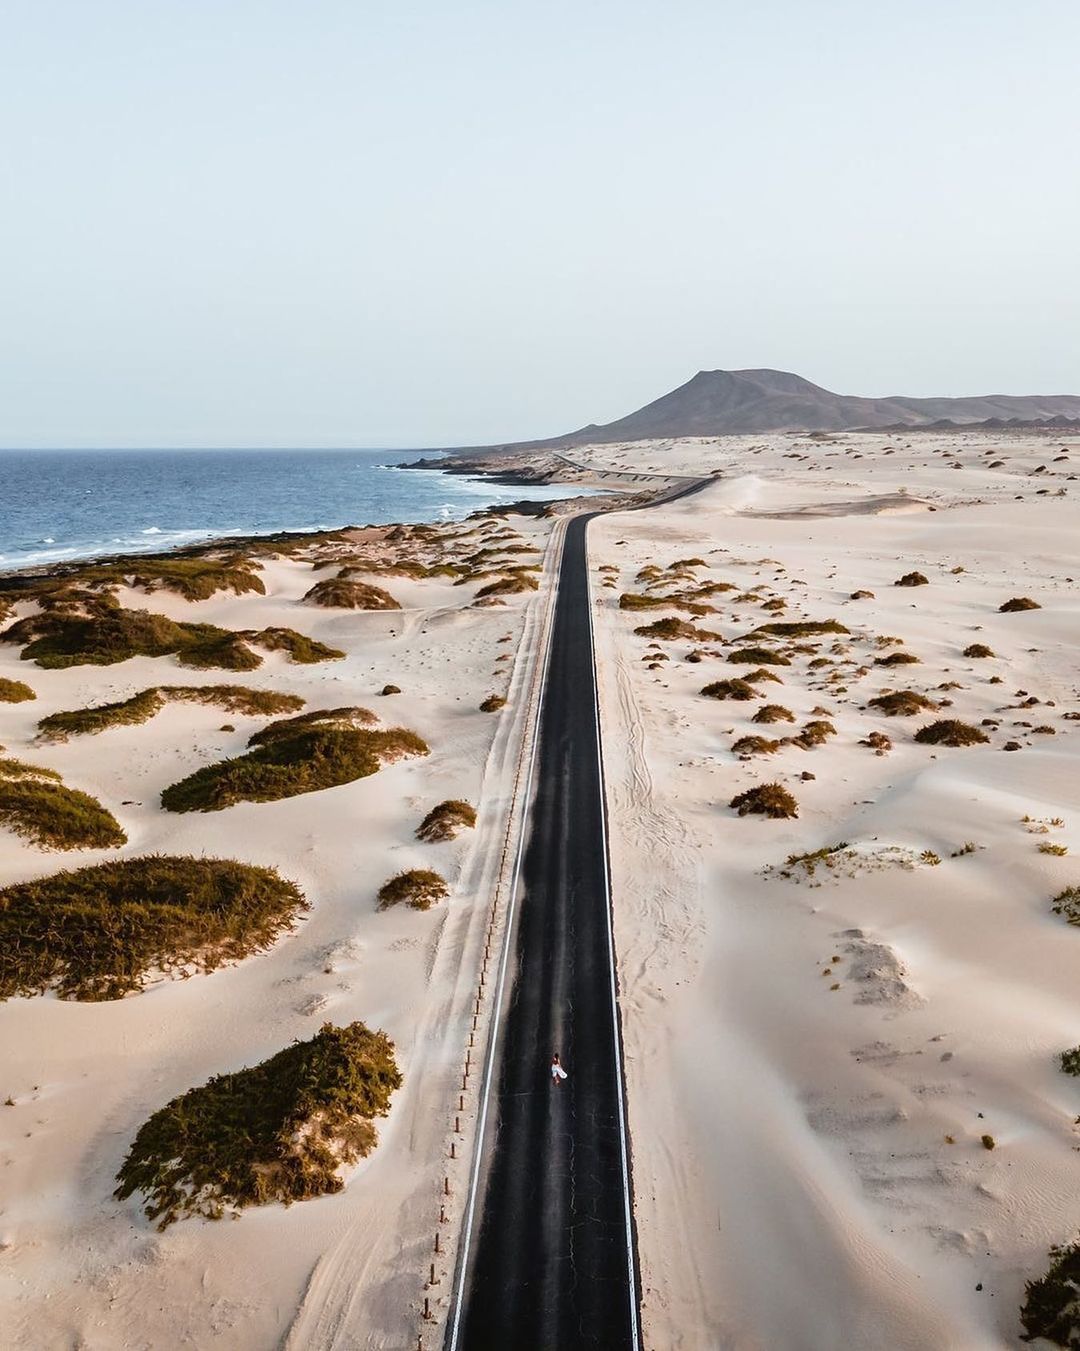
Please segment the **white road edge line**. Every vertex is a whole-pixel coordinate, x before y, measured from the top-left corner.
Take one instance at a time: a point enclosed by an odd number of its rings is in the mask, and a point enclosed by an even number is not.
[[[517,899],[519,877],[523,859],[539,741],[539,729],[546,693],[551,654],[551,637],[561,575],[565,528],[563,524],[559,545],[549,608],[541,633],[541,640],[544,644],[542,677],[532,729],[532,743],[522,805],[522,816],[508,901],[498,979],[484,1077],[465,1224],[459,1252],[457,1289],[454,1294],[454,1309],[447,1351],[457,1351],[465,1284],[468,1271],[476,1203],[499,1030]]]
[[[599,674],[596,659],[593,619],[593,591],[588,549],[587,522],[584,537],[584,548],[590,645],[594,675],[594,712],[600,787],[602,854],[605,882],[607,928],[614,1040],[613,1046],[616,1071],[621,1161],[623,1184],[631,1329],[633,1351],[640,1351],[639,1315],[634,1254],[634,1238],[625,1101],[625,1085],[621,1046],[621,1030],[617,991],[616,958],[613,930],[613,901],[610,881],[605,777],[601,735],[599,696]]]

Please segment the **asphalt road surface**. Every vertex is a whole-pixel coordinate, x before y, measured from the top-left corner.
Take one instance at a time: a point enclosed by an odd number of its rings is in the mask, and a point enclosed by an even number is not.
[[[604,813],[585,547],[588,517],[576,517],[567,526],[553,627],[529,837],[522,867],[510,987],[490,1111],[478,1224],[465,1260],[465,1288],[456,1345],[463,1351],[566,1351],[634,1348],[638,1343],[637,1273],[623,1130],[618,1021],[614,1002]],[[557,1050],[570,1076],[557,1087],[551,1083],[550,1060]]]

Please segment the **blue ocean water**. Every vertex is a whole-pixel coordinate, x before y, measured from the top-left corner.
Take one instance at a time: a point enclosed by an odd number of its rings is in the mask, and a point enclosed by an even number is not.
[[[158,551],[212,537],[396,522],[430,522],[459,519],[482,507],[524,499],[547,500],[574,494],[568,486],[503,486],[433,471],[403,471],[392,466],[418,457],[415,451],[299,450],[0,450],[0,570],[109,553]]]

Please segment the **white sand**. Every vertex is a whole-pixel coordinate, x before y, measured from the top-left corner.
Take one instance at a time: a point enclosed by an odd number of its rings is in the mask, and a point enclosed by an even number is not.
[[[1080,547],[1075,491],[1054,439],[974,436],[760,438],[589,449],[578,458],[621,469],[725,472],[725,479],[682,503],[598,521],[590,529],[613,844],[616,930],[621,966],[647,1345],[660,1348],[984,1348],[1016,1345],[1024,1280],[1043,1273],[1049,1244],[1073,1239],[1080,1216],[1080,1086],[1057,1069],[1057,1053],[1080,1042],[1080,932],[1050,913],[1050,897],[1080,880],[1080,724],[1062,718],[1080,707],[1076,655],[1080,624]],[[752,725],[753,703],[705,700],[703,684],[746,672],[724,660],[725,642],[700,644],[721,654],[689,665],[690,641],[662,643],[671,660],[650,671],[634,628],[672,610],[620,613],[616,602],[641,565],[702,556],[697,577],[765,587],[756,603],[713,597],[718,612],[695,621],[729,638],[771,620],[837,618],[853,630],[843,694],[799,656],[761,694],[795,712],[797,724]],[[826,746],[737,760],[728,749],[738,735],[792,733],[821,705],[839,732]],[[955,749],[915,745],[913,730],[936,717],[1002,718],[989,746]],[[762,876],[763,866],[842,840],[858,847],[861,862],[802,882]],[[800,801],[798,820],[739,818],[726,804],[737,791],[776,779]],[[890,719],[860,706],[883,689],[910,687],[954,702],[940,713]],[[873,667],[873,635],[899,635],[922,664],[892,669]],[[888,846],[939,854],[940,866],[873,861]],[[1042,610],[1001,616],[996,607],[1014,594],[1034,596]],[[873,729],[888,732],[896,748],[881,758],[857,743]],[[1022,816],[1065,819],[1047,834],[1030,834]],[[970,642],[986,642],[998,656],[977,662],[959,655]],[[917,568],[931,585],[900,589],[891,582]],[[1044,839],[1070,847],[1067,858],[1038,853]],[[786,612],[764,613],[761,600],[786,597]],[[619,567],[617,587],[603,588],[603,564]],[[898,511],[897,493],[934,505]],[[1043,702],[1020,709],[1019,689]],[[949,858],[967,840],[977,852]],[[877,598],[848,600],[861,587]]]
[[[242,1349],[289,1345],[399,1347],[412,1323],[425,1280],[479,943],[504,821],[514,741],[514,697],[502,716],[477,711],[485,694],[509,690],[514,656],[527,664],[547,589],[491,608],[470,608],[477,586],[374,576],[407,607],[401,612],[367,613],[318,609],[298,599],[321,576],[307,563],[278,560],[265,565],[266,597],[221,595],[195,605],[165,593],[123,592],[123,603],[239,629],[284,624],[347,651],[347,660],[304,666],[271,653],[254,673],[184,670],[172,657],[50,672],[18,659],[18,647],[0,643],[0,673],[32,684],[37,702],[0,706],[0,740],[10,754],[58,769],[69,785],[90,791],[115,813],[130,837],[124,850],[45,853],[0,828],[0,885],[111,857],[168,850],[270,863],[299,883],[313,906],[308,917],[269,951],[215,974],[159,983],[122,1001],[89,1005],[35,997],[0,1004],[0,1100],[10,1095],[16,1106],[0,1109],[0,1298],[4,1346],[149,1349],[215,1345]],[[115,1175],[137,1128],[154,1109],[212,1074],[255,1063],[322,1025],[357,1020],[385,1029],[395,1042],[406,1082],[379,1128],[380,1144],[336,1197],[246,1211],[237,1222],[181,1221],[159,1235],[137,1203],[112,1200]],[[35,742],[35,723],[47,713],[113,700],[157,683],[236,683],[302,694],[312,708],[362,703],[389,725],[412,727],[431,744],[430,757],[403,761],[350,785],[283,801],[177,816],[158,808],[159,791],[197,766],[240,752],[252,730],[266,722],[196,705],[172,704],[149,722],[54,744]],[[390,874],[415,865],[435,867],[455,884],[449,902],[426,913],[375,910],[375,890]],[[412,832],[431,805],[457,797],[482,803],[478,828],[447,845],[419,844]],[[549,524],[513,518],[512,525],[532,543],[545,545]],[[388,681],[404,693],[379,697]]]

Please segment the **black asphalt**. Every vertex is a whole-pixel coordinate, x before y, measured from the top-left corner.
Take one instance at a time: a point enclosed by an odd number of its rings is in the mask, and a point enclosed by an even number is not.
[[[565,1351],[632,1348],[637,1312],[632,1302],[628,1254],[636,1249],[628,1229],[619,1116],[621,1090],[616,1065],[618,1029],[612,1003],[602,773],[598,751],[594,668],[590,634],[585,536],[589,517],[577,517],[567,526],[553,627],[529,839],[523,861],[514,944],[514,978],[506,1007],[487,1147],[479,1226],[469,1255],[459,1346],[464,1351]],[[549,1063],[558,1050],[570,1077],[557,1088],[551,1084]]]

